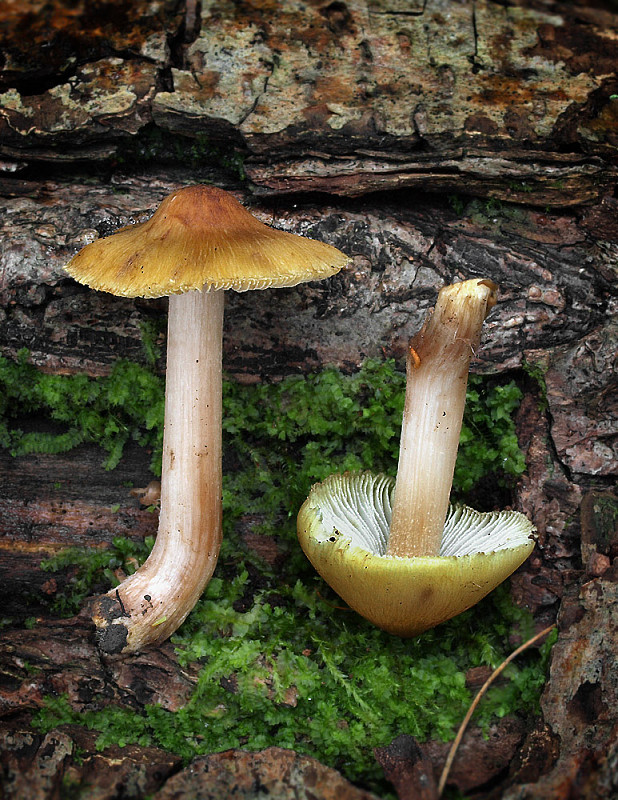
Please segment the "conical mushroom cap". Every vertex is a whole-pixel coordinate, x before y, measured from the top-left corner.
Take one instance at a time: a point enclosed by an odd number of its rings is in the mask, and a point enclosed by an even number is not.
[[[403,557],[385,556],[392,509],[393,480],[384,475],[358,474],[333,475],[313,487],[298,516],[298,536],[304,552],[325,581],[356,611],[377,626],[393,634],[409,637],[435,626],[470,608],[508,577],[532,553],[534,527],[523,514],[513,511],[481,513],[467,507],[451,507],[446,521],[439,557]]]
[[[123,296],[159,297],[194,290],[234,289],[238,291],[295,285],[302,282],[326,278],[338,272],[349,261],[345,255],[330,245],[269,227],[258,220],[227,192],[210,186],[197,185],[181,189],[166,198],[148,221],[122,228],[112,235],[89,244],[76,254],[66,267],[67,272],[78,281],[96,289]]]

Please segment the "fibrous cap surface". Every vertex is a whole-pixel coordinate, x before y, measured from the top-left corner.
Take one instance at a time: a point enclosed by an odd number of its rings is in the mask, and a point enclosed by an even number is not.
[[[296,285],[302,282],[326,278],[338,272],[349,261],[345,255],[331,245],[272,228],[259,221],[230,194],[215,187],[197,185],[181,189],[166,198],[148,221],[123,228],[110,236],[91,243],[76,254],[66,267],[67,272],[78,281],[96,289],[122,296],[157,297],[197,290],[233,289],[239,291]]]

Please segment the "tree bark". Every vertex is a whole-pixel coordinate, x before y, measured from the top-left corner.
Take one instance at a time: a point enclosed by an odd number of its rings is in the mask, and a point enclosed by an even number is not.
[[[34,0],[0,9],[0,354],[11,357],[28,347],[31,361],[48,372],[106,375],[117,358],[141,359],[141,325],[165,314],[166,302],[112,298],[76,285],[61,268],[84,243],[148,216],[168,192],[186,183],[209,180],[233,192],[268,224],[325,240],[351,255],[351,266],[326,283],[258,293],[229,295],[224,334],[224,368],[236,381],[266,381],[332,364],[353,372],[366,357],[401,356],[442,284],[477,276],[492,278],[502,289],[473,371],[496,375],[540,368],[547,384],[543,394],[531,379],[518,415],[518,434],[528,465],[513,502],[535,520],[540,547],[512,581],[513,595],[533,609],[539,630],[557,617],[560,633],[542,703],[543,713],[491,797],[608,798],[616,796],[617,692],[614,642],[618,545],[616,536],[618,443],[616,280],[618,248],[618,18],[601,4],[424,0],[366,0],[326,3],[152,2],[50,3],[44,14]],[[42,613],[44,598],[60,588],[39,566],[41,558],[73,544],[108,546],[114,534],[141,539],[156,532],[156,516],[140,508],[124,486],[147,484],[147,456],[135,447],[112,474],[99,468],[100,454],[86,445],[67,456],[0,457],[0,562],[3,614],[20,618]],[[52,739],[18,739],[45,692],[67,690],[75,708],[94,679],[108,701],[176,706],[192,689],[169,648],[147,654],[126,666],[103,664],[80,618],[69,623],[44,622],[43,646],[19,626],[4,633],[0,648],[6,686],[1,691],[4,739],[2,757],[11,770],[39,776],[42,797],[53,797],[64,766],[43,782],[39,758]],[[179,764],[157,752],[143,757],[162,766],[143,783],[152,793]],[[82,735],[62,732],[54,740],[60,765],[75,744],[94,752]],[[42,674],[35,682],[19,664],[35,658]],[[138,681],[150,683],[148,697],[134,695]],[[142,756],[132,753],[127,774],[133,775]]]

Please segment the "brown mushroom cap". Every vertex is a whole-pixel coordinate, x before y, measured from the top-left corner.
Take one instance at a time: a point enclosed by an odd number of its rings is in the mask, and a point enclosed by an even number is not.
[[[258,220],[229,193],[211,186],[196,185],[181,189],[166,198],[148,221],[124,227],[112,235],[89,244],[73,257],[65,269],[74,279],[95,289],[122,296],[157,297],[197,290],[233,289],[237,291],[287,286],[328,277],[340,270],[349,261],[345,255],[330,245],[269,227]]]

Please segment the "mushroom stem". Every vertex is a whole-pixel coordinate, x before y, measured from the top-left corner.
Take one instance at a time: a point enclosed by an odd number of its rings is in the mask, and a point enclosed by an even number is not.
[[[440,291],[435,308],[417,335],[410,340],[407,359],[407,381],[399,461],[387,554],[400,557],[438,555],[447,512],[465,404],[469,365],[479,343],[482,323],[496,300],[497,286],[489,280],[473,279],[445,287]]]
[[[222,335],[224,292],[220,290],[171,295],[169,301],[165,418],[161,488],[161,507],[157,539],[149,557],[142,567],[107,595],[107,602],[100,603],[93,618],[100,630],[100,648],[106,652],[131,652],[164,641],[179,627],[196,602],[214,571],[222,538],[221,496],[222,492],[221,443],[222,409]]]

